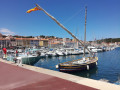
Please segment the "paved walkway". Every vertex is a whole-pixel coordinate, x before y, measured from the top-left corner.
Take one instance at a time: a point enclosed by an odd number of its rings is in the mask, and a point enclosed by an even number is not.
[[[98,90],[94,88],[93,88],[83,85],[76,83],[66,80],[60,78],[45,74],[36,72],[29,70],[13,65],[8,64],[3,62],[0,62],[0,90]]]

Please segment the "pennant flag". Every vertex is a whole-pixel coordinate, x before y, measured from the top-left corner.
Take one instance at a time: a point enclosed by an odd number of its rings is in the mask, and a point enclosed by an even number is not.
[[[42,10],[36,7],[34,8],[33,8],[27,11],[27,13],[31,13],[33,11]]]

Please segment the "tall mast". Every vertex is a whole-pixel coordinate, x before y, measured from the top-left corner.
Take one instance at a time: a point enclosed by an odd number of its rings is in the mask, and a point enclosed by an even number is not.
[[[85,45],[76,37],[74,36],[76,35],[74,35],[66,28],[58,21],[51,15],[47,12],[41,7],[37,4],[36,3],[37,8],[41,10],[53,20],[62,28],[67,32],[74,38],[83,46]],[[86,47],[85,47],[91,54],[92,55],[94,54]]]
[[[84,39],[84,50],[83,57],[85,57],[85,53],[86,45],[86,24],[87,12],[87,5],[85,8],[85,26]]]

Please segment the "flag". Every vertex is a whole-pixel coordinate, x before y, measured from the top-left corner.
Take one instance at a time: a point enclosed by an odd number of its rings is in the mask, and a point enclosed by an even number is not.
[[[36,7],[34,8],[33,8],[27,11],[27,13],[31,13],[33,11],[42,10]]]

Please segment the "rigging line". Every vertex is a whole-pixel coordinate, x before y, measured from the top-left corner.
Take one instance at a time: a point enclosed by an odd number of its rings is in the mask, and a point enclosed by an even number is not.
[[[67,19],[67,20],[62,23],[65,24],[75,17],[76,16],[82,11],[85,9],[82,9],[80,10]]]
[[[85,9],[83,8],[77,12],[70,17],[65,21],[62,23],[65,24],[75,17],[77,15],[82,11]],[[87,2],[85,0],[81,0],[81,3],[82,5],[83,3],[84,7],[88,5],[84,2]]]

